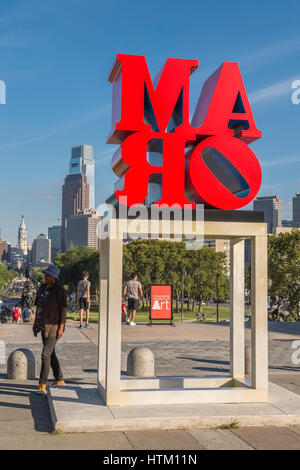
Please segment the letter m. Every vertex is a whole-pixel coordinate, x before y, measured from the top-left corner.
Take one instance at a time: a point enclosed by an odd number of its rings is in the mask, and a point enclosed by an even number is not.
[[[112,117],[112,128],[107,143],[116,144],[121,144],[127,136],[137,131],[172,132],[176,126],[184,130],[189,128],[189,94],[190,76],[198,66],[198,60],[168,59],[152,83],[145,56],[118,54],[108,80],[113,84]]]

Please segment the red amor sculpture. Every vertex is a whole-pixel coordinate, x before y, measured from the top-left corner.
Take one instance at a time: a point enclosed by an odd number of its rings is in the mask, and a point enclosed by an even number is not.
[[[160,173],[162,181],[162,192],[161,199],[154,202],[156,206],[172,206],[183,207],[187,204],[203,203],[207,206],[223,209],[237,209],[249,203],[258,192],[261,184],[261,169],[258,161],[248,144],[261,137],[261,133],[256,127],[237,63],[224,63],[205,81],[191,124],[189,118],[189,94],[190,76],[198,66],[198,60],[168,59],[152,83],[145,57],[141,56],[118,54],[109,78],[113,86],[112,127],[107,143],[121,145],[112,159],[112,169],[122,180],[122,188],[115,191],[116,198],[126,197],[128,206],[144,203],[148,193],[149,178]],[[158,164],[150,163],[148,158],[149,152],[157,152],[157,147],[161,148],[162,157]],[[192,149],[186,154],[187,147]]]

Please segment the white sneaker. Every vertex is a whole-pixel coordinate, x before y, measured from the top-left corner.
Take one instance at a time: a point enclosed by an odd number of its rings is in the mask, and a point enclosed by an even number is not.
[[[127,318],[126,322],[129,326],[130,324],[130,320],[128,319]]]
[[[136,326],[136,323],[134,322],[130,322],[130,326]]]

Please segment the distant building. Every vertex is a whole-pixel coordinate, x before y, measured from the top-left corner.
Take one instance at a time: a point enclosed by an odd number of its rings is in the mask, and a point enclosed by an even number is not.
[[[297,191],[295,195],[293,198],[293,223],[295,224],[299,224],[300,227],[300,193],[298,192]]]
[[[260,211],[264,212],[264,220],[267,225],[267,229],[268,233],[274,233],[276,228],[282,226],[282,204],[279,198],[278,194],[274,195],[275,196],[257,197],[253,202],[253,207],[255,211]]]
[[[57,255],[61,250],[61,225],[55,225],[53,226],[48,228],[48,237],[51,241],[51,261],[52,263],[55,259]]]
[[[23,251],[18,247],[20,246],[11,246],[10,251],[10,267],[15,270],[20,270],[22,267],[24,263],[24,255]]]
[[[294,227],[278,227],[276,228],[274,233],[277,235],[286,233],[290,233],[294,230],[298,230],[298,228]]]
[[[51,262],[51,241],[46,235],[42,234],[41,234],[35,239],[34,240],[32,246],[32,265],[34,266],[38,266],[46,264]]]
[[[80,213],[69,216],[67,220],[66,237],[66,245],[68,250],[74,246],[81,247],[86,246],[98,249],[100,245],[97,230],[98,225],[101,220],[101,216],[97,213],[95,209],[85,210]]]
[[[217,252],[223,252],[226,256],[226,273],[229,277],[230,271],[230,240],[222,239],[207,239],[203,241],[203,246],[214,249],[216,253]]]
[[[9,263],[10,259],[10,245],[5,241],[0,238],[0,262],[3,263]]]
[[[215,242],[215,251],[218,252],[223,252],[226,256],[226,269],[228,276],[230,273],[230,240],[222,239],[216,239]]]
[[[95,208],[95,192],[94,169],[93,146],[89,145],[81,145],[77,146],[73,146],[70,160],[69,169],[69,175],[82,174],[86,175],[89,186],[89,208]]]
[[[68,175],[65,180],[64,184],[62,188],[62,212],[61,241],[61,251],[65,252],[66,246],[66,238],[65,240],[66,224],[67,218],[71,215],[77,214],[78,212],[83,211],[89,208],[89,186],[87,182],[87,177],[83,174],[75,174],[73,175]]]
[[[295,222],[292,220],[282,220],[282,227],[289,228],[300,228],[300,222]]]
[[[25,223],[24,216],[22,216],[21,222],[18,231],[18,246],[19,248],[23,253],[26,257],[28,251],[27,246],[27,229]]]

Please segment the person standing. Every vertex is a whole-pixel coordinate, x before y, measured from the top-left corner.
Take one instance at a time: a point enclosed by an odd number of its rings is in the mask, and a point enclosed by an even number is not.
[[[21,314],[21,309],[19,305],[20,304],[16,304],[13,310],[12,315],[12,323],[18,323],[20,322]]]
[[[26,307],[25,307],[23,311],[23,320],[24,324],[26,322],[30,322],[31,318],[31,312],[30,308]]]
[[[139,281],[138,282],[138,277],[136,273],[132,273],[131,280],[127,282],[127,283],[124,289],[124,297],[126,296],[126,292],[128,292],[128,307],[127,322],[130,326],[134,326],[137,324],[134,322],[135,318],[136,312],[139,307],[139,293],[141,298],[143,297],[142,287]]]
[[[38,393],[45,393],[48,381],[48,377],[51,366],[55,380],[54,385],[65,385],[61,368],[55,352],[56,342],[63,336],[65,328],[67,304],[66,290],[57,281],[60,271],[58,267],[54,265],[49,265],[47,269],[43,271],[45,280],[38,290],[35,301],[36,309],[36,315],[33,330],[34,336],[41,332],[43,344],[41,370],[40,375]]]
[[[86,323],[85,328],[89,328],[90,305],[90,291],[91,283],[88,279],[89,277],[89,273],[85,271],[82,274],[83,279],[78,283],[77,290],[77,302],[80,309],[80,323],[79,328],[83,328],[83,315],[84,309],[86,312]]]

